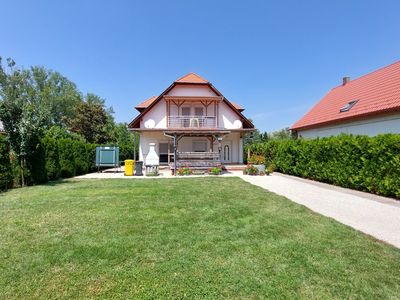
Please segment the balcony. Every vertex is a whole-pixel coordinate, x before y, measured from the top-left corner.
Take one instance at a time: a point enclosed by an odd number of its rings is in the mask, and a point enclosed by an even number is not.
[[[214,116],[169,116],[168,119],[168,128],[189,129],[198,129],[196,128],[203,129],[215,129],[217,126],[216,121],[216,117]]]

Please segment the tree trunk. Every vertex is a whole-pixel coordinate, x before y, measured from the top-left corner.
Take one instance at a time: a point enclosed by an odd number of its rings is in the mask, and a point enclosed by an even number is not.
[[[25,163],[25,159],[23,156],[20,161],[20,170],[21,182],[21,186],[23,187],[25,186],[24,171]]]

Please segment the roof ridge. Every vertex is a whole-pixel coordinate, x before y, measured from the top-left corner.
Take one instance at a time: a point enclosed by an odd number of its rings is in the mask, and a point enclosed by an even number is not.
[[[200,80],[204,82],[205,83],[210,83],[210,82],[196,73],[194,72],[190,72],[188,73],[183,76],[179,78],[174,81],[175,83],[184,82],[183,80],[187,77],[191,76],[191,75],[198,78]]]
[[[363,77],[370,76],[372,74],[376,73],[392,66],[396,64],[400,63],[400,60],[398,60],[388,65],[381,67],[366,74],[360,76],[354,79],[349,78],[351,79],[350,80],[346,85],[363,78]],[[333,90],[344,86],[343,84],[339,84],[339,85],[332,88],[330,89]]]

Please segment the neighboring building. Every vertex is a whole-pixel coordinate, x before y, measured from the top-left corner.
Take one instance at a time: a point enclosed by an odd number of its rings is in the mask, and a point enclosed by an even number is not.
[[[356,79],[351,81],[349,77],[344,77],[342,85],[334,88],[302,118],[293,125],[291,129],[297,136],[307,138],[323,137],[328,136],[337,135],[341,133],[372,136],[383,133],[400,133],[400,61],[392,64]]]
[[[243,138],[246,133],[254,130],[253,124],[242,114],[243,108],[227,99],[208,81],[194,73],[189,73],[172,83],[161,95],[149,98],[135,107],[140,113],[129,125],[129,130],[140,132],[139,160],[144,161],[149,152],[149,143],[156,143],[156,151],[160,159],[160,164],[168,164],[172,166],[176,155],[178,163],[181,156],[186,162],[192,158],[197,159],[201,157],[218,157],[221,164],[234,164],[243,163]]]
[[[5,135],[6,134],[3,126],[3,124],[0,120],[0,135]]]

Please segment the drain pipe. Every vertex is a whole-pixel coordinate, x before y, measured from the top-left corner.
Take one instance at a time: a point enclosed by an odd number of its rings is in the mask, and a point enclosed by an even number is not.
[[[164,132],[164,136],[169,137],[167,138],[171,138],[173,139],[174,155],[174,176],[176,176],[177,166],[176,162],[177,158],[176,159],[177,155],[177,147],[176,134],[172,135],[170,135]]]

